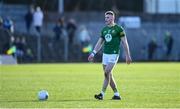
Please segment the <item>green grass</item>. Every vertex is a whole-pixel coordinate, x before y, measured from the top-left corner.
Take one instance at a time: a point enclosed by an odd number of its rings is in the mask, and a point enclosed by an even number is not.
[[[0,66],[0,107],[3,108],[41,108],[74,108],[72,107],[79,108],[79,107],[83,108],[87,107],[88,108],[129,108],[133,107],[134,108],[180,108],[180,63],[137,63],[129,65],[123,64],[117,64],[114,70],[114,75],[118,85],[119,90],[123,99],[120,101],[116,101],[110,100],[113,94],[112,90],[108,87],[105,98],[105,100],[101,101],[96,100],[93,98],[95,94],[100,92],[103,80],[102,68],[101,64],[84,63],[80,64],[32,64],[24,65]],[[49,93],[49,99],[46,101],[38,101],[37,96],[38,91],[42,89],[46,89]]]

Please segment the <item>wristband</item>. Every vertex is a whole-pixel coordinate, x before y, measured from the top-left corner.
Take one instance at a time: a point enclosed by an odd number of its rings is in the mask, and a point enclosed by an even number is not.
[[[95,51],[94,49],[92,53],[95,55],[97,53],[96,49]]]
[[[91,51],[91,55],[95,56],[97,52],[96,52],[94,49],[92,53]]]

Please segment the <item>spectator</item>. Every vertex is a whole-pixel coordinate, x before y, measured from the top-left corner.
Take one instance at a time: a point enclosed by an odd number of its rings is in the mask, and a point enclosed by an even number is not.
[[[32,7],[31,6],[25,15],[25,20],[27,33],[31,32],[30,31],[31,26],[33,21],[33,18],[34,8]]]
[[[80,28],[79,35],[79,39],[82,47],[83,45],[83,47],[88,45],[89,45],[89,44],[91,40],[91,38],[89,32],[85,26],[81,26]]]
[[[77,33],[77,39],[79,40],[77,40],[80,44],[80,46],[81,52],[78,53],[79,57],[80,58],[84,60],[87,60],[87,58],[90,52],[91,54],[93,47],[91,43],[91,39],[90,34],[86,27],[83,25],[81,25],[78,29],[76,33]]]
[[[41,29],[43,24],[43,19],[44,15],[43,17],[43,12],[42,12],[40,7],[37,7],[36,10],[33,15],[33,23],[37,32],[40,34],[41,33]]]
[[[3,28],[9,30],[11,32],[9,33],[14,33],[14,26],[13,21],[9,18],[5,18],[3,21]]]
[[[169,56],[171,53],[173,45],[173,40],[172,35],[168,30],[165,34],[164,42],[166,46],[166,51],[167,49],[166,54],[166,56]]]
[[[22,46],[21,39],[18,37],[16,37],[15,42],[16,49],[16,53],[15,53],[17,57],[23,57],[24,53],[23,48],[23,44]]]
[[[10,37],[10,42],[5,45],[6,46],[3,46],[8,48],[5,48],[6,54],[15,56],[16,50],[15,41],[15,37],[13,36]]]
[[[34,57],[34,56],[31,49],[27,46],[26,38],[24,37],[22,37],[21,42],[21,46],[20,50],[23,51],[24,54],[22,58],[24,61],[32,61]]]
[[[27,47],[25,60],[28,61],[32,61],[34,58],[34,56],[32,51],[29,47],[28,49]]]
[[[156,38],[155,40],[155,38],[151,38],[153,39],[149,42],[148,47],[148,59],[151,60],[152,60],[155,52],[157,48]]]
[[[67,31],[69,39],[69,44],[73,44],[73,41],[75,34],[77,28],[76,23],[74,19],[70,19],[67,24]]]
[[[16,45],[15,44],[15,38],[16,37],[12,36],[10,38],[10,46]]]
[[[65,28],[64,23],[64,19],[63,18],[59,18],[57,22],[56,23],[55,28],[54,26],[53,31],[55,35],[55,40],[58,40],[63,37],[60,37],[63,35],[63,31]]]
[[[21,48],[20,48],[25,54],[26,52],[27,45],[26,38],[24,37],[22,37],[20,44],[21,44]]]

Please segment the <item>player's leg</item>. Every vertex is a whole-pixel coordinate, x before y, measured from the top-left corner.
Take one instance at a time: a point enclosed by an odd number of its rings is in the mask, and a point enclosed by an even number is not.
[[[114,97],[113,95],[112,99],[119,100],[121,99],[119,92],[118,92],[116,83],[112,73],[110,75],[110,85],[114,93]]]
[[[103,90],[99,93],[101,94],[96,94],[95,97],[97,99],[102,100],[105,94],[105,89],[101,89]],[[105,72],[106,65],[103,64],[103,71]],[[105,79],[104,80],[105,82]],[[103,82],[103,84],[104,84],[104,83]]]
[[[117,87],[113,74],[111,72],[110,77],[110,85],[113,91],[116,92],[117,92]]]
[[[100,94],[96,95],[95,96],[96,99],[98,99],[102,100],[103,98],[108,85],[110,82],[110,75],[113,68],[115,64],[113,63],[108,63],[107,65],[103,65],[104,71],[104,80],[102,90]]]
[[[114,97],[113,95],[112,99],[118,100],[122,99],[120,97],[119,91],[118,93],[117,87],[113,74],[113,70],[112,68],[110,75],[110,85],[114,93]],[[115,64],[113,65],[115,66],[118,60],[119,56],[120,55],[113,54],[111,57],[110,62]],[[113,66],[113,68],[114,68],[114,67]]]
[[[111,72],[115,64],[113,63],[108,63],[108,66],[107,64],[104,70],[104,81],[103,85],[102,90],[103,91],[105,92],[107,87],[110,82],[111,77],[110,79]]]
[[[111,73],[114,67],[117,62],[118,58],[118,55],[111,55],[103,54],[103,60],[102,58],[103,62],[102,60],[103,65],[104,75],[104,80],[102,90],[100,94],[96,95],[95,96],[96,99],[102,100],[103,98],[108,85],[110,82],[110,86],[111,84],[113,89],[114,89],[115,95],[117,95],[117,93],[119,94],[116,87],[116,85],[114,79],[111,75],[112,75]]]
[[[108,63],[108,58],[109,58],[107,54],[103,54],[102,59],[103,68],[104,74],[104,78],[103,87],[100,93],[101,94],[96,94],[95,97],[97,99],[102,100],[105,94],[106,89],[109,82],[110,81],[106,79],[106,77],[105,70]]]

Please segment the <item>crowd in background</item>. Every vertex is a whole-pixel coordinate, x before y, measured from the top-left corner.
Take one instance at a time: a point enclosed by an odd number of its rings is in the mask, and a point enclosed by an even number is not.
[[[68,40],[68,44],[71,48],[74,44],[79,44],[81,48],[81,52],[84,54],[88,54],[92,51],[91,32],[87,29],[86,25],[79,25],[76,21],[75,19],[71,18],[68,19],[63,16],[61,16],[55,21],[54,26],[51,31],[53,32],[53,40],[57,42],[64,41],[66,37]],[[10,44],[5,44],[4,49],[5,47],[5,54],[11,54],[17,57],[25,58],[29,58],[30,59],[34,57],[34,55],[31,50],[27,45],[26,36],[14,37],[14,23],[12,19],[8,17],[4,18],[0,17],[0,29],[4,29],[7,30],[11,37],[9,43]],[[27,34],[31,33],[32,28],[36,30],[37,36],[40,35],[41,37],[42,28],[43,26],[44,14],[40,7],[39,6],[35,7],[34,6],[30,6],[27,11],[27,12],[24,16],[25,25],[26,25]],[[166,52],[165,57],[166,59],[170,58],[174,42],[171,32],[167,31],[164,35],[164,45],[166,46],[162,46],[157,43],[157,39],[153,36],[152,38],[146,46],[146,51],[148,54],[147,59],[150,60],[154,60],[155,55],[158,48],[163,48]],[[16,50],[14,50],[14,47],[16,47]]]
[[[157,43],[157,39],[155,37],[151,37],[153,38],[149,41],[148,46],[148,60],[155,60],[155,54],[157,49],[159,48],[164,50],[165,52],[165,58],[168,59],[170,58],[173,46],[174,40],[173,41],[173,37],[171,33],[172,32],[166,31],[164,35],[164,39],[163,39],[165,46],[162,46]]]
[[[27,44],[26,37],[24,36],[15,36],[14,33],[14,23],[12,19],[8,17],[2,18],[1,16],[0,19],[0,29],[1,33],[3,32],[8,36],[6,36],[9,41],[5,42],[2,47],[2,53],[4,54],[11,55],[18,59],[23,60],[28,60],[26,61],[30,60],[29,61],[34,58],[31,48],[29,48]],[[3,37],[2,35],[1,37]]]
[[[53,41],[55,41],[61,43],[65,41],[66,38],[68,41],[69,50],[71,51],[72,47],[75,45],[79,45],[82,54],[87,54],[91,52],[92,50],[91,34],[85,25],[78,25],[75,19],[71,18],[67,19],[63,16],[61,16],[55,21],[54,26],[51,31],[52,31],[53,35],[52,34]],[[14,23],[10,18],[6,18],[4,19],[0,17],[0,27],[7,30],[10,34],[9,34],[11,38],[10,39],[8,44],[6,44],[3,46],[5,54],[12,55],[16,57],[20,57],[21,59],[28,58],[33,58],[33,54],[31,50],[27,46],[26,36],[14,36]],[[42,31],[44,16],[43,12],[39,6],[35,7],[34,6],[30,6],[24,16],[24,20],[26,29],[26,34],[29,35],[31,34],[33,29],[34,29],[36,33],[35,35],[38,37],[38,36],[43,37],[42,32]],[[54,46],[50,47],[53,48],[53,47]],[[63,49],[62,46],[61,49]]]

